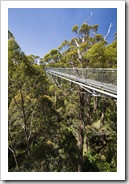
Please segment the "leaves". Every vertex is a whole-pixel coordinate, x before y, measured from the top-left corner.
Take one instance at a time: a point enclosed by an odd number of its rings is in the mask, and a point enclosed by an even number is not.
[[[90,48],[83,56],[84,58],[90,60],[90,67],[99,68],[103,68],[105,64],[104,62],[105,58],[104,53],[104,47],[103,43],[99,42],[101,43],[97,43]]]
[[[9,171],[32,172],[75,172],[79,171],[88,172],[113,172],[117,170],[117,113],[116,102],[112,99],[104,97],[92,97],[88,92],[84,92],[81,88],[64,80],[59,80],[58,87],[50,82],[45,73],[44,67],[89,67],[95,68],[102,67],[117,67],[117,39],[116,34],[114,40],[111,44],[107,44],[104,40],[103,35],[97,33],[98,31],[98,25],[96,24],[91,26],[85,23],[79,28],[77,24],[71,29],[77,35],[69,41],[65,40],[57,49],[53,49],[42,58],[32,55],[26,56],[21,50],[12,33],[9,31],[8,49],[9,71],[9,109],[9,149]]]
[[[73,32],[77,33],[78,31],[78,27],[79,29],[78,25],[74,25],[76,26],[73,26],[72,31]]]

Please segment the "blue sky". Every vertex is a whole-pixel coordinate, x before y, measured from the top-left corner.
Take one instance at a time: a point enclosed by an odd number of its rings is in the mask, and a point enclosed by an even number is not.
[[[13,34],[16,40],[20,46],[23,52],[28,55],[33,54],[42,57],[50,51],[51,49],[58,48],[65,39],[69,41],[76,35],[72,31],[72,27],[75,25],[81,26],[84,22],[90,15],[90,11],[94,14],[88,22],[89,25],[99,24],[98,34],[106,35],[110,23],[115,23],[112,28],[107,40],[110,44],[113,41],[115,32],[117,32],[117,9],[111,8],[84,8],[28,8],[8,8],[8,28]]]

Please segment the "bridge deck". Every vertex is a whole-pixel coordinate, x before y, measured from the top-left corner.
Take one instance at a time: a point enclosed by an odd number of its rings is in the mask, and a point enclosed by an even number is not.
[[[52,74],[50,75],[55,75],[62,78],[62,77],[66,79],[66,80],[69,79],[73,81],[75,84],[75,82],[81,85],[82,86],[84,86],[84,84],[91,89],[93,88],[96,91],[100,91],[101,89],[101,93],[103,93],[108,92],[109,96],[113,96],[113,97],[117,98],[117,69],[113,69],[109,68],[105,69],[97,68],[46,68],[46,72]]]

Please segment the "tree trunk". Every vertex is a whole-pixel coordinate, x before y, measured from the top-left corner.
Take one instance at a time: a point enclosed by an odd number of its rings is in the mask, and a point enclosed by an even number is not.
[[[20,89],[21,99],[22,113],[22,118],[23,116],[22,120],[23,118],[24,130],[25,138],[27,146],[27,151],[30,156],[29,143],[29,136],[27,130],[27,126],[26,117],[24,103],[24,99],[22,91],[22,89]]]
[[[86,125],[90,125],[91,123],[91,110],[90,101],[91,97],[90,97],[88,92],[87,91],[86,104]]]
[[[16,156],[16,154],[13,144],[11,135],[10,131],[10,127],[9,129],[9,135],[11,147],[11,149],[8,145],[8,147],[12,153],[13,155],[16,166],[17,171],[19,172],[19,168]]]
[[[78,152],[78,172],[81,172],[82,171],[83,157],[83,151],[84,137],[84,104],[85,106],[84,99],[84,89],[81,89],[80,87],[80,118],[79,133],[79,137]]]
[[[104,99],[102,104],[102,108],[101,119],[101,127],[104,123],[104,121],[106,109],[106,99]]]
[[[94,112],[95,114],[98,106],[98,97],[96,97],[98,96],[94,97]]]
[[[57,108],[58,97],[56,91],[55,92],[55,105]]]

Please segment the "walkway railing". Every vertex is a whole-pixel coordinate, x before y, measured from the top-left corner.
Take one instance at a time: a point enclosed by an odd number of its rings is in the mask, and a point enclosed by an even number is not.
[[[46,68],[46,72],[48,72],[54,75],[57,75],[61,77],[65,77],[69,79],[71,79],[80,83],[90,85],[88,86],[93,86],[93,87],[101,89],[105,91],[107,91],[114,94],[117,94],[117,69],[107,68]]]

